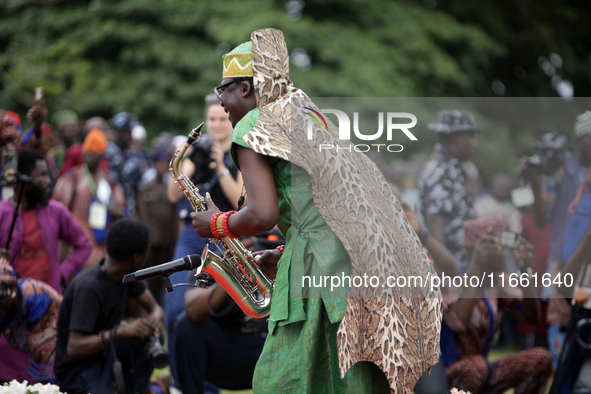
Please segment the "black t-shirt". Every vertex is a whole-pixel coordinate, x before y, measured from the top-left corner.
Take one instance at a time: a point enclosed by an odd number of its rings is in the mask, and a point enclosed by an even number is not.
[[[202,194],[205,195],[206,192],[209,192],[212,199],[218,208],[222,211],[226,212],[234,209],[231,203],[236,203],[237,201],[229,202],[221,186],[218,174],[214,174],[210,180],[209,179],[210,186],[208,190],[204,190]],[[225,166],[229,169],[231,176],[236,179],[238,171],[232,160],[229,151],[224,154],[224,162]]]
[[[90,334],[97,334],[104,330],[109,330],[121,321],[125,313],[128,297],[137,298],[145,291],[146,285],[143,281],[124,285],[108,276],[101,268],[104,263],[104,258],[100,263],[95,265],[78,275],[74,279],[68,286],[59,311],[56,353],[54,368],[55,374],[60,383],[67,383],[78,373],[84,370],[103,357],[102,352],[81,360],[71,360],[67,355],[67,345],[70,332],[75,331]]]

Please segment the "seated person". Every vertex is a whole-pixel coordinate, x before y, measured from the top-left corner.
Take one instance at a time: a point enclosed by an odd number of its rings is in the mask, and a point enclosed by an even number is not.
[[[4,257],[0,257],[0,331],[7,339],[11,346],[29,354],[29,372],[32,377],[39,382],[56,382],[53,369],[54,365],[57,329],[58,311],[63,297],[52,288],[43,282],[30,279],[19,279],[8,261]]]
[[[200,394],[204,392],[204,385],[210,390],[217,390],[212,384],[224,389],[239,390],[251,388],[255,365],[261,353],[267,333],[267,319],[255,319],[246,315],[228,294],[222,286],[215,283],[206,289],[196,288],[187,291],[184,298],[186,312],[179,316],[176,324],[175,355],[180,388],[183,394]]]
[[[146,225],[137,220],[123,219],[114,222],[107,235],[107,256],[97,264],[78,275],[68,287],[59,314],[55,371],[61,390],[70,394],[85,393],[113,393],[115,355],[121,361],[128,393],[146,393],[153,368],[144,351],[145,340],[155,333],[161,333],[163,326],[163,310],[155,301],[144,282],[140,282],[122,285],[122,277],[141,268],[147,258],[149,239],[149,231]],[[135,319],[128,324],[119,325],[124,315],[129,297],[134,298],[147,310],[149,316]]]
[[[489,288],[469,287],[463,288],[459,298],[444,298],[444,306],[441,339],[442,358],[445,364],[450,386],[474,393],[502,393],[513,387],[518,394],[529,393],[539,393],[546,384],[551,372],[551,355],[546,349],[538,348],[522,351],[493,362],[488,361],[488,355],[503,313],[507,312],[532,324],[537,323],[541,316],[539,300],[531,279],[528,286],[508,294],[508,281],[505,277],[505,288],[498,283]],[[468,277],[476,276],[480,279],[485,271],[489,276],[491,272],[496,280],[504,273],[505,259],[497,238],[491,234],[484,234],[476,244],[471,263],[468,269]],[[533,248],[527,241],[521,239],[521,243],[514,253],[516,260],[521,262],[521,271],[525,273],[531,261]],[[523,299],[517,299],[518,292]]]

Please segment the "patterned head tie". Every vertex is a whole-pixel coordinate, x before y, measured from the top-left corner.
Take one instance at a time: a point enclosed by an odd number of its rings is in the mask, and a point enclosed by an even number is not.
[[[476,127],[473,114],[469,112],[454,110],[442,110],[438,112],[438,121],[429,124],[428,129],[439,134],[450,134],[458,132],[480,132],[480,129]]]
[[[251,40],[238,46],[222,57],[223,63],[223,78],[253,77],[252,47]]]

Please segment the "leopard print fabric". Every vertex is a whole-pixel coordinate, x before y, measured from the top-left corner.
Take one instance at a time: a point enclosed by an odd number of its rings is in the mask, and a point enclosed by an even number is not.
[[[315,204],[328,225],[339,238],[350,256],[352,264],[352,276],[376,276],[380,278],[403,275],[427,278],[436,274],[417,236],[406,219],[402,209],[376,165],[363,154],[348,150],[318,149],[319,144],[328,144],[350,149],[350,141],[339,141],[337,127],[330,123],[327,131],[316,130],[308,141],[306,129],[308,119],[304,108],[317,108],[301,90],[293,87],[288,77],[288,60],[286,47],[282,32],[274,29],[264,29],[252,33],[254,81],[260,115],[254,129],[244,139],[252,150],[264,155],[281,158],[301,167],[309,173]],[[339,328],[337,339],[341,377],[358,361],[370,361],[379,366],[387,376],[393,393],[410,393],[421,373],[439,361],[439,336],[441,321],[441,294],[426,287],[351,287],[344,318]]]

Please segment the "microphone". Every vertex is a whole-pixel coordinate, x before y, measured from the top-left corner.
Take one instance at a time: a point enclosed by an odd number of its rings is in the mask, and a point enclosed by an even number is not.
[[[193,270],[201,265],[201,256],[194,254],[196,255],[190,255],[170,262],[139,270],[133,273],[125,275],[122,281],[123,284],[131,283],[156,277],[161,276],[168,276],[176,272]]]

